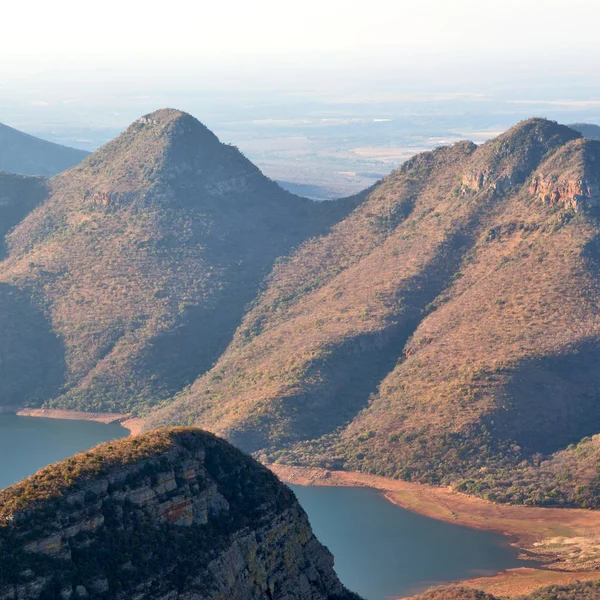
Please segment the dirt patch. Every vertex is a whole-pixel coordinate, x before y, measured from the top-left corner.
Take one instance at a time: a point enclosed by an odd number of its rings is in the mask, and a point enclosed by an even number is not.
[[[16,415],[23,416],[44,418],[100,422],[105,424],[118,423],[124,425],[125,420],[129,419],[130,415],[114,413],[97,413],[65,410],[53,409],[46,409],[41,408],[37,409],[23,409],[18,411]]]

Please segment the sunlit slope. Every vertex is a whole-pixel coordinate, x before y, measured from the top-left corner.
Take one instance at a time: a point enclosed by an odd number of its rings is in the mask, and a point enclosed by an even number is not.
[[[597,210],[600,203],[600,144],[556,123],[534,118],[480,147],[465,142],[415,157],[383,181],[357,209],[328,235],[311,241],[273,271],[268,286],[246,316],[233,341],[214,368],[162,410],[149,417],[148,425],[191,421],[224,435],[245,449],[258,452],[263,459],[358,470],[419,481],[459,483],[465,489],[499,499],[524,502],[589,504],[596,497],[575,488],[594,486],[588,470],[565,476],[563,449],[600,430],[600,407],[597,390],[600,382]]]

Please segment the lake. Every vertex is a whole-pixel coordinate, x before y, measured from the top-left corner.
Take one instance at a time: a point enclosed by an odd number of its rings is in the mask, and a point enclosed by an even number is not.
[[[505,537],[488,532],[474,530],[434,520],[409,512],[390,503],[374,490],[362,488],[291,486],[308,515],[316,535],[334,553],[337,573],[346,586],[369,600],[384,600],[410,594],[428,586],[495,572],[508,568],[523,566],[526,562],[518,560],[516,550],[508,546]],[[126,437],[129,432],[118,424],[109,425],[93,422],[0,415],[0,487],[5,487],[35,472],[39,468],[105,441]]]
[[[65,458],[103,442],[125,437],[129,434],[128,430],[118,424],[106,424],[90,421],[82,421],[25,417],[7,414],[0,414],[0,489],[34,473],[42,467]]]
[[[294,491],[309,516],[314,532],[334,555],[336,572],[345,585],[368,600],[383,600],[417,593],[426,587],[484,575],[490,575],[504,569],[525,566],[536,566],[532,561],[522,561],[517,558],[517,550],[509,546],[505,536],[485,531],[476,530],[439,521],[410,512],[389,502],[377,491],[366,488],[332,487],[306,487],[291,485]]]

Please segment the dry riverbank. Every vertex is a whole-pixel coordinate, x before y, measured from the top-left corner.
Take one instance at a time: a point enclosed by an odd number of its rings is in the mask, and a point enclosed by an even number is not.
[[[354,472],[328,471],[323,469],[274,465],[268,465],[283,481],[299,485],[324,486],[365,486],[380,490],[388,500],[406,509],[440,520],[479,529],[494,531],[511,537],[513,545],[530,557],[543,564],[544,569],[513,569],[488,577],[473,579],[462,584],[509,596],[527,593],[540,586],[600,577],[600,511],[500,505],[459,493],[449,489],[411,483]]]
[[[129,414],[107,413],[98,413],[57,409],[35,408],[28,408],[15,411],[18,416],[23,416],[43,418],[72,420],[85,421],[93,421],[107,424],[118,423],[130,430],[133,435],[139,433],[139,428],[136,428],[134,423],[137,419],[131,419]]]

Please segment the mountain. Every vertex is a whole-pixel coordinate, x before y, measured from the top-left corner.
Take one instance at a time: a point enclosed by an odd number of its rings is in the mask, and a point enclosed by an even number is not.
[[[193,423],[223,435],[263,460],[359,471],[414,481],[448,485],[498,501],[536,504],[598,506],[600,498],[597,470],[600,424],[600,281],[598,265],[600,254],[600,142],[584,139],[572,129],[541,119],[532,119],[481,146],[463,142],[414,157],[380,183],[354,211],[325,235],[305,242],[290,258],[278,263],[217,364],[168,405],[147,416],[146,427],[176,423]]]
[[[596,140],[600,140],[600,126],[593,124],[579,123],[569,125],[569,127],[575,130],[581,134],[586,138]]]
[[[222,144],[212,132],[191,116],[169,108],[140,118],[121,135],[75,167],[49,180],[47,199],[8,236],[9,255],[0,266],[0,312],[9,332],[0,340],[0,353],[8,362],[0,363],[1,404],[12,406],[36,406],[48,401],[54,406],[93,411],[126,412],[150,406],[172,396],[210,367],[227,345],[245,310],[275,261],[310,236],[328,231],[330,225],[347,214],[359,200],[353,199],[336,203],[317,203],[289,194],[264,175],[234,147]]]
[[[179,429],[156,432],[103,445],[46,468],[27,479],[0,492],[0,596],[5,599],[98,598],[193,598],[200,600],[285,598],[291,600],[361,600],[342,586],[334,572],[332,555],[316,540],[306,516],[292,492],[270,472],[223,441],[199,430]]]
[[[4,171],[28,175],[36,175],[51,177],[78,164],[87,156],[88,152],[59,145],[24,133],[0,123],[0,171]]]

